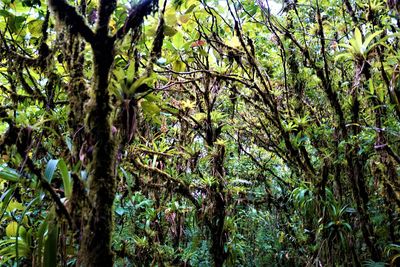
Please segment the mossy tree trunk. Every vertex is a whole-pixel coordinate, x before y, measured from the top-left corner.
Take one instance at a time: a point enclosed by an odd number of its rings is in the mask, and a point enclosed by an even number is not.
[[[115,162],[115,143],[112,137],[111,132],[110,114],[111,110],[108,91],[109,75],[110,70],[113,60],[113,44],[108,36],[98,34],[96,42],[92,45],[94,56],[93,90],[89,107],[89,114],[87,122],[90,139],[93,140],[93,157],[89,167],[89,207],[86,207],[86,217],[87,221],[84,227],[83,234],[80,246],[79,263],[84,266],[112,266],[113,260],[111,249],[112,217],[112,207],[116,191],[114,170]]]
[[[109,84],[109,78],[114,58],[115,41],[124,37],[129,30],[136,28],[143,22],[143,18],[154,9],[156,0],[144,0],[132,9],[123,27],[113,36],[109,36],[109,24],[110,18],[117,5],[117,0],[100,0],[97,12],[98,16],[95,32],[88,26],[84,17],[78,14],[74,7],[70,5],[64,0],[49,0],[48,2],[59,23],[63,23],[72,34],[80,34],[91,46],[93,54],[93,77],[91,87],[90,100],[88,104],[88,116],[86,120],[86,131],[88,138],[87,142],[93,146],[93,154],[88,166],[89,177],[88,186],[88,200],[75,208],[83,207],[83,226],[78,259],[78,266],[113,266],[113,254],[111,248],[111,243],[113,223],[113,212],[112,208],[116,191],[115,171],[116,141],[111,132],[112,125],[110,115],[112,108],[110,103]]]

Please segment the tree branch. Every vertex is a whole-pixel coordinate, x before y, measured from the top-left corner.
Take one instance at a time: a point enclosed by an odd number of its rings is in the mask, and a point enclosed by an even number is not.
[[[196,199],[194,198],[189,189],[189,186],[187,185],[182,181],[157,168],[145,165],[137,158],[134,160],[134,164],[138,167],[150,173],[156,174],[162,177],[168,180],[166,181],[172,182],[177,186],[175,190],[179,193],[188,198],[197,209],[200,209],[200,206]]]
[[[80,15],[78,13],[74,7],[70,5],[64,0],[48,0],[48,4],[51,10],[59,21],[63,22],[69,29],[71,34],[77,33],[81,35],[88,43],[93,44],[95,40],[95,36],[93,32],[86,23],[86,20]]]
[[[100,5],[98,9],[98,14],[99,14],[97,22],[96,34],[99,36],[106,36],[108,35],[109,23],[111,15],[115,9],[116,7],[116,0],[100,0]]]
[[[156,34],[153,41],[152,49],[150,55],[150,59],[146,68],[146,72],[149,76],[153,70],[153,68],[154,64],[159,57],[161,57],[161,53],[164,37],[165,37],[164,32],[165,23],[164,16],[167,1],[165,0],[163,6],[163,7],[160,13],[158,26],[157,27]]]
[[[158,0],[142,0],[141,2],[134,7],[133,8],[130,12],[123,26],[117,32],[113,37],[113,39],[121,39],[128,33],[130,29],[134,30],[138,28],[142,23],[145,16],[149,15],[152,11],[156,10],[158,4]]]

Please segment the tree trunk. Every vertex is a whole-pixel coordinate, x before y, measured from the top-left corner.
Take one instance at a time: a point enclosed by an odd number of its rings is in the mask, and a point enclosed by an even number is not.
[[[213,200],[214,206],[212,218],[211,218],[209,227],[211,235],[211,247],[210,252],[213,258],[214,264],[215,267],[222,267],[225,260],[227,259],[228,255],[225,251],[224,247],[227,240],[226,233],[224,229],[224,225],[226,213],[226,195],[224,192],[224,186],[225,182],[224,180],[225,172],[224,168],[225,150],[225,146],[221,145],[217,145],[218,152],[213,158],[213,163],[212,175],[218,179],[218,183],[211,187],[211,195]]]
[[[225,213],[225,200],[223,199],[222,192],[214,192],[214,202],[216,206],[214,212],[210,227],[211,237],[211,247],[210,251],[213,258],[214,264],[215,267],[222,267],[224,262],[228,256],[224,249],[226,241],[225,233],[224,229]]]
[[[116,7],[116,0],[100,0],[97,12],[97,20],[95,33],[87,24],[85,17],[78,14],[73,6],[69,5],[66,0],[48,0],[49,7],[56,16],[58,22],[66,25],[70,34],[79,34],[91,45],[93,53],[93,69],[92,90],[87,108],[88,114],[86,122],[87,146],[92,148],[93,154],[87,153],[91,159],[87,167],[89,173],[88,190],[88,198],[82,203],[82,234],[78,256],[78,266],[113,266],[113,254],[111,250],[111,245],[113,218],[113,204],[116,192],[115,173],[116,141],[113,137],[111,131],[112,126],[110,116],[111,111],[109,90],[108,90],[110,70],[114,60],[114,46],[116,39],[122,39],[130,29],[136,29],[142,24],[143,18],[157,8],[157,2],[152,0],[144,0],[132,8],[123,27],[119,29],[114,36],[109,37],[109,26],[110,18]],[[81,7],[87,6],[85,0]],[[76,206],[72,208],[81,208]]]
[[[111,125],[109,116],[111,111],[108,88],[109,80],[109,74],[113,59],[113,43],[111,38],[102,38],[92,45],[94,56],[93,90],[89,106],[89,110],[88,125],[90,137],[94,141],[93,158],[89,167],[89,205],[86,209],[84,230],[81,242],[78,262],[82,266],[113,266],[113,257],[111,249],[112,221],[112,208],[116,190],[114,169],[115,157],[115,143],[111,134]]]

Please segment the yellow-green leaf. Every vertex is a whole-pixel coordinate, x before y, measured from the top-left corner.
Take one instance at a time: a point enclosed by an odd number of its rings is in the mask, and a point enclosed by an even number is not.
[[[187,23],[189,21],[190,17],[189,15],[185,14],[186,15],[182,15],[179,17],[179,21],[183,24]]]
[[[151,102],[147,101],[143,101],[142,103],[141,101],[141,106],[144,113],[146,113],[151,116],[154,115],[156,115],[160,113],[160,108],[155,104]]]
[[[185,71],[186,66],[185,63],[179,60],[175,60],[177,61],[174,61],[172,68],[175,72],[181,72]]]
[[[8,224],[6,228],[6,235],[9,237],[15,237],[17,234],[18,223],[14,221]],[[26,233],[26,229],[22,226],[20,226],[18,235],[21,236],[22,236]]]
[[[32,36],[37,37],[41,35],[42,33],[42,29],[43,21],[41,20],[33,20],[29,22],[28,25],[29,32],[30,32]]]
[[[227,45],[231,47],[236,48],[240,47],[241,43],[240,45],[240,41],[238,37],[237,36],[233,36],[231,39],[226,42],[226,46]]]
[[[171,37],[175,35],[178,31],[173,27],[166,25],[164,27],[164,32],[165,36]]]

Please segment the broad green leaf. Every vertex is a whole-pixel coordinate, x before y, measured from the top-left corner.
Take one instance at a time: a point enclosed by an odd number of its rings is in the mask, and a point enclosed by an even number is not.
[[[115,77],[118,82],[122,82],[126,76],[126,74],[122,68],[117,68],[115,69],[114,69],[113,73]],[[129,68],[128,66],[128,70],[131,65],[135,65],[131,62]],[[134,69],[132,71],[131,69],[129,73],[134,72]],[[134,66],[132,67],[134,68]],[[126,72],[128,73],[128,71]]]
[[[21,35],[25,35],[24,33],[23,24],[25,23],[26,19],[26,17],[24,16],[10,16],[9,19],[9,24],[10,30],[14,33]]]
[[[185,43],[185,41],[182,33],[178,31],[179,32],[175,34],[172,38],[172,43],[175,49],[178,50],[182,49]]]
[[[15,237],[17,234],[18,223],[14,221],[13,221],[9,223],[6,228],[6,235],[9,237]]]
[[[126,84],[131,85],[134,79],[136,74],[135,71],[135,65],[134,61],[131,61],[129,65],[127,70],[126,71],[126,76],[125,74],[126,80]],[[124,80],[120,78],[123,76],[121,75],[123,74],[118,73],[117,75],[118,79],[120,82]]]
[[[36,19],[38,20],[33,20],[28,23],[28,28],[31,35],[36,37],[41,35],[42,34],[42,30],[43,22],[44,21]]]
[[[136,92],[136,91],[140,86],[145,84],[150,87],[152,87],[155,80],[156,80],[157,76],[156,74],[153,74],[148,77],[149,76],[145,76],[141,77],[134,82],[130,87],[127,93],[128,96],[133,96]]]
[[[61,176],[63,182],[64,192],[65,196],[68,198],[71,196],[72,192],[72,181],[67,167],[64,161],[65,160],[59,159],[61,160],[57,160],[51,159],[53,160],[49,160],[45,170],[45,178],[50,184],[52,180],[55,172],[57,168],[60,170]]]
[[[144,112],[151,116],[156,115],[158,115],[160,112],[160,108],[155,104],[151,102],[147,101],[143,101],[141,102],[141,106],[143,110],[143,112]]]
[[[20,175],[16,172],[17,171],[6,166],[0,166],[0,178],[5,180],[13,182],[18,182],[20,179]]]
[[[177,22],[176,12],[174,8],[171,6],[169,6],[165,12],[164,17],[166,24],[169,25],[174,26]]]
[[[59,160],[51,159],[53,160],[49,160],[46,166],[45,172],[44,174],[46,179],[50,184],[53,178],[54,174],[54,173],[57,167]]]
[[[185,63],[179,60],[175,60],[177,61],[174,61],[172,68],[175,72],[181,72],[185,71],[186,66]]]
[[[165,36],[171,37],[175,35],[178,31],[173,27],[166,25],[164,27],[164,32]]]
[[[353,39],[351,40],[350,41],[356,51],[358,52],[362,51],[363,40],[361,32],[358,27],[355,30]]]
[[[48,231],[47,238],[45,242],[44,259],[44,267],[50,267],[57,266],[57,252],[58,244],[57,246],[58,240],[58,226],[56,223],[52,223],[48,225]]]
[[[10,202],[7,207],[7,211],[12,212],[10,211],[19,210],[21,211],[25,209],[25,206],[21,203],[13,200],[13,201]]]
[[[376,36],[380,35],[383,31],[381,30],[382,31],[378,31],[374,33],[370,34],[366,37],[364,42],[363,45],[363,49],[366,50],[368,49],[369,51],[368,47],[370,43]]]

